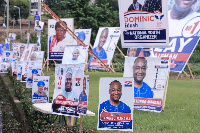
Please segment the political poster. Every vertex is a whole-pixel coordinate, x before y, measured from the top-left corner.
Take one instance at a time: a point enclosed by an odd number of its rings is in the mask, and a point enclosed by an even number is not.
[[[0,56],[3,56],[3,52],[5,51],[9,51],[10,50],[9,43],[4,43],[6,44],[0,44]]]
[[[99,28],[98,34],[97,34],[95,42],[93,48],[92,52],[105,64],[109,67],[113,57],[116,46],[114,45],[117,45],[120,35],[120,28],[118,27],[103,27]],[[91,55],[90,58],[88,66],[89,69],[95,69],[104,70],[104,69]]]
[[[34,30],[37,32],[42,32],[43,30],[44,22],[37,20],[36,19],[35,24]]]
[[[184,69],[199,40],[200,36],[200,12],[196,12],[194,8],[196,4],[197,5],[200,6],[200,4],[193,0],[194,1],[188,1],[188,4],[185,4],[185,6],[182,5],[183,1],[180,2],[174,1],[173,2],[169,1],[169,9],[168,13],[169,19],[169,43],[170,47],[168,48],[155,48],[154,51],[154,55],[158,57],[169,57],[171,58],[171,62],[170,71],[174,72],[178,72],[181,73]]]
[[[76,45],[74,46],[66,46],[65,49],[62,61],[62,64],[74,64],[87,63],[88,47],[90,46]]]
[[[20,61],[28,61],[30,57],[31,51],[31,50],[32,49],[28,48],[26,49],[25,49],[20,59]]]
[[[73,45],[73,40],[74,40],[67,32],[64,28],[60,26],[60,24],[53,19],[48,19],[48,51],[48,60],[62,60],[63,55],[64,53],[64,49],[66,45]],[[73,31],[74,27],[74,19],[72,18],[62,18],[61,20],[66,24],[71,31]]]
[[[86,115],[88,105],[89,91],[89,75],[84,75],[84,76],[81,80],[83,81],[81,82],[83,85],[83,87],[81,92],[79,96],[78,112],[78,114],[85,115]]]
[[[9,33],[9,39],[12,40],[16,40],[16,34],[14,33]]]
[[[98,120],[97,129],[100,130],[115,130],[128,131],[132,131],[133,129],[133,90],[134,82],[133,78],[120,78],[117,77],[113,78],[100,78],[99,89],[99,106],[98,111],[99,109],[98,116]]]
[[[32,51],[31,55],[30,56],[30,61],[36,61],[43,62],[44,56],[44,51]]]
[[[40,12],[39,11],[35,11],[34,14],[34,21],[40,21]]]
[[[125,57],[125,59],[124,72],[123,77],[133,77],[134,79],[134,109],[148,111],[157,112],[162,112],[164,94],[166,90],[167,82],[169,74],[170,62],[169,58],[159,57],[146,57],[148,58],[142,57]]]
[[[1,62],[3,63],[0,63],[0,73],[8,73],[8,70],[7,69],[11,66],[7,63],[5,62]]]
[[[13,57],[12,52],[13,51],[4,51],[3,56],[3,62],[8,63],[10,65],[11,65],[12,59],[12,55]]]
[[[34,61],[29,61],[27,74],[26,87],[27,88],[32,88],[33,82],[33,77],[36,76],[41,76],[42,70],[42,62]]]
[[[14,58],[20,57],[21,59],[21,55],[22,56],[25,49],[27,49],[27,44],[21,43],[12,43],[13,55]]]
[[[17,66],[18,62],[17,61],[13,61],[11,67],[12,65],[12,76],[17,76]]]
[[[49,101],[49,83],[50,77],[48,76],[34,76],[33,79],[32,95],[32,103],[48,103]]]
[[[91,34],[91,30],[93,29],[76,29],[75,28],[74,33],[79,39],[83,41],[85,45],[89,45],[90,44]],[[74,39],[73,44],[74,45],[81,45],[80,41]]]
[[[167,1],[163,0],[158,0],[154,1],[146,0],[142,4],[140,0],[135,4],[133,0],[118,0],[119,8],[120,25],[121,31],[121,43],[123,48],[129,48],[133,47],[140,48],[169,47],[168,34],[168,24],[167,5]]]
[[[32,51],[39,51],[39,46],[36,44],[29,44],[29,47],[27,48],[31,48]]]
[[[55,88],[53,96],[52,107],[52,113],[55,114],[68,116],[79,117],[78,110],[79,99],[78,95],[80,94],[83,89],[83,85],[81,82],[81,80],[84,74],[84,70],[85,64],[74,64],[76,65],[68,64],[56,64],[55,73]]]
[[[21,74],[22,78],[21,82],[26,82],[27,78],[28,69],[29,63],[29,61],[24,61],[23,60],[24,64],[22,68],[22,76]]]
[[[20,80],[21,82],[22,78],[22,70],[24,63],[23,61],[17,61],[17,80]]]

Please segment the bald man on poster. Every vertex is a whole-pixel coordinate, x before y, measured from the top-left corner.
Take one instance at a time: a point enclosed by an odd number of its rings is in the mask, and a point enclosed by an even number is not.
[[[154,94],[151,87],[144,82],[143,81],[144,77],[145,79],[146,74],[147,64],[147,60],[143,57],[140,57],[136,58],[134,62],[133,69],[134,85],[134,97],[147,98],[153,98]]]

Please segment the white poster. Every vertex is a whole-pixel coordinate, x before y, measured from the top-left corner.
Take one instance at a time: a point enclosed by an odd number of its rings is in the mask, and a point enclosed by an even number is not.
[[[33,76],[41,76],[42,70],[42,62],[33,61],[29,61],[27,74],[27,78],[26,82],[27,80],[26,84],[26,88],[32,88],[33,78]]]
[[[49,101],[49,83],[50,77],[48,76],[34,76],[33,79],[32,95],[32,102],[35,103],[48,103]]]
[[[66,46],[65,49],[62,61],[62,64],[74,64],[87,63],[87,59],[88,51],[87,53],[88,47],[89,46],[77,45],[75,46]]]
[[[20,80],[21,82],[22,78],[22,68],[24,63],[22,62],[24,61],[17,61],[17,80]]]
[[[57,22],[53,19],[48,19],[48,59],[51,60],[61,60],[63,56],[65,46],[68,45],[72,45],[73,43],[73,39],[67,31]],[[69,19],[64,18],[62,19],[61,19],[67,26],[72,32],[74,28],[74,19],[72,18],[67,18]]]
[[[28,68],[29,61],[24,61],[23,60],[24,64],[22,68],[22,78],[21,82],[26,82],[27,78]]]
[[[79,97],[78,97],[82,90],[83,86],[83,84],[81,83],[84,73],[84,68],[85,64],[68,65],[66,64],[56,64],[55,73],[56,73],[55,82],[55,87],[52,104],[52,110],[53,114],[65,115],[68,116],[79,117],[79,114],[77,114],[78,110]]]
[[[165,93],[166,86],[169,74],[170,62],[169,58],[153,57],[146,57],[148,58],[140,57],[125,57],[124,73],[123,77],[133,77],[134,79],[134,109],[156,112],[161,112],[162,110],[164,93]]]
[[[12,64],[12,76],[17,76],[17,68],[18,62],[17,61],[13,61]]]
[[[101,59],[103,63],[109,67],[113,57],[116,46],[114,45],[117,45],[120,35],[120,28],[118,27],[103,27],[99,28],[98,34],[97,34],[95,42],[93,48],[92,52],[100,59]],[[104,70],[104,69],[91,55],[89,62],[88,68],[91,69],[97,69]]]
[[[78,112],[78,114],[85,115],[86,115],[88,105],[89,91],[89,75],[84,75],[83,79],[82,77],[82,81],[81,83],[83,84],[83,88],[79,96]]]
[[[169,47],[168,23],[167,4],[167,0],[158,0],[154,1],[150,0],[145,0],[143,4],[141,1],[135,1],[138,3],[134,3],[136,2],[132,0],[118,0],[119,10],[120,23],[121,33],[121,39],[122,47],[125,48],[132,48],[130,47],[143,48],[164,47]]]
[[[27,44],[21,43],[13,43],[12,46],[13,50],[14,54],[13,52],[14,56],[15,57],[21,57],[22,56],[25,49],[27,49]]]
[[[44,51],[32,51],[31,55],[30,56],[30,61],[36,61],[43,62],[44,56]]]
[[[100,78],[99,89],[99,108],[97,129],[100,130],[114,130],[129,131],[133,131],[133,93],[134,79],[132,78],[120,78],[114,77],[116,78]]]
[[[91,34],[91,29],[75,29],[74,33],[80,40],[84,42],[85,45],[89,45],[90,44]],[[78,40],[74,40],[73,45],[81,45],[81,44]]]
[[[44,22],[37,20],[36,19],[35,24],[34,30],[37,32],[42,32],[43,30]]]

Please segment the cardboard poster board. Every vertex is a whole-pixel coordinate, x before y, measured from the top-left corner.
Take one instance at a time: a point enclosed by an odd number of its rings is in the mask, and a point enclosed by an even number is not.
[[[32,102],[35,103],[48,103],[49,101],[49,83],[50,77],[48,76],[34,76],[33,79],[32,97]]]
[[[169,58],[153,57],[146,57],[148,58],[140,57],[125,57],[124,73],[123,77],[134,77],[134,109],[156,112],[161,112],[162,110],[163,100],[164,94],[166,90],[166,86],[169,74],[170,61]]]
[[[26,88],[32,88],[33,82],[33,77],[36,76],[41,76],[42,70],[42,62],[34,61],[29,61],[28,68],[27,77],[26,84]]]
[[[67,33],[65,29],[63,29],[59,24],[55,24],[57,23],[56,20],[52,19],[48,19],[48,51],[48,60],[61,60],[63,56],[64,52],[64,49],[66,45],[72,45],[73,43],[73,38]],[[66,23],[70,30],[73,31],[74,27],[74,19],[72,18],[62,18],[61,20],[65,23]],[[57,27],[57,31],[56,33],[56,29]]]
[[[178,1],[174,1],[172,4],[169,0],[169,4],[168,6],[170,7],[168,12],[169,20],[168,18],[169,24],[169,43],[170,47],[168,48],[155,48],[154,51],[154,55],[158,57],[170,57],[171,59],[171,64],[170,71],[174,72],[178,72],[181,73],[185,67],[188,61],[199,41],[200,37],[200,25],[199,21],[200,17],[200,12],[193,11],[195,6],[200,6],[196,1],[188,1],[188,4],[183,8],[182,9],[179,14],[176,13],[182,2],[178,3],[180,4],[175,3]],[[172,14],[177,14],[177,16],[176,17]]]
[[[132,48],[130,47],[143,48],[164,47],[169,47],[168,34],[168,24],[167,5],[167,1],[165,0],[161,0],[153,1],[147,0],[143,2],[145,3],[139,3],[142,1],[138,1],[139,5],[133,5],[133,0],[118,0],[119,8],[120,27],[121,29],[121,43],[123,48]]]
[[[100,28],[99,29],[98,34],[97,34],[95,42],[92,50],[99,58],[100,59],[109,67],[112,60],[116,46],[114,45],[117,44],[120,36],[120,28],[118,27],[102,27]],[[95,69],[104,70],[104,68],[91,56],[89,62],[88,68],[91,69]]]
[[[79,117],[79,114],[77,114],[78,110],[79,97],[78,96],[81,92],[83,88],[82,80],[84,73],[84,64],[78,64],[74,65],[70,64],[56,64],[55,73],[56,73],[55,78],[55,88],[53,96],[52,107],[52,112],[53,114],[64,115],[68,116]]]
[[[115,130],[128,131],[132,131],[133,129],[133,90],[134,82],[133,78],[120,78],[114,77],[116,78],[100,78],[99,89],[99,108],[97,129],[100,130]]]
[[[89,91],[89,75],[84,75],[83,80],[82,78],[83,87],[82,91],[79,96],[78,113],[78,114],[85,115],[86,115],[88,105]]]
[[[62,64],[74,64],[87,63],[87,59],[88,51],[87,53],[88,47],[89,46],[77,45],[75,46],[66,46],[65,49],[62,61]]]

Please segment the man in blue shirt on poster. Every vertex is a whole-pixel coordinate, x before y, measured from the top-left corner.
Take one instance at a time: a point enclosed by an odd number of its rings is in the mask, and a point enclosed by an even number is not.
[[[101,121],[101,113],[105,112],[109,112],[126,113],[131,113],[131,111],[130,107],[126,105],[126,104],[121,101],[118,100],[121,98],[122,94],[122,86],[120,82],[116,80],[115,80],[113,81],[109,84],[110,86],[109,90],[110,98],[110,99],[100,104],[99,109],[99,126],[98,124],[99,128],[109,127],[108,126],[108,124],[104,123],[106,122]],[[132,122],[128,122],[128,123],[123,125],[123,128],[131,128]],[[112,128],[111,126],[110,128]],[[117,128],[116,126],[115,128]]]
[[[109,30],[110,29],[106,28],[101,32],[101,34],[99,38],[99,42],[97,47],[93,48],[92,52],[100,59],[107,59],[107,54],[103,47],[103,45],[104,45],[106,41],[108,36]],[[91,55],[89,62],[89,67],[91,62],[91,61],[93,58]]]
[[[86,88],[86,77],[84,77],[83,82],[83,90],[79,96],[79,101],[87,101],[87,96],[85,92]]]
[[[139,57],[135,59],[133,69],[134,85],[134,97],[149,98],[153,98],[154,94],[152,90],[151,91],[151,87],[144,82],[143,81],[144,77],[145,79],[146,74],[147,64],[147,60],[143,57]]]

